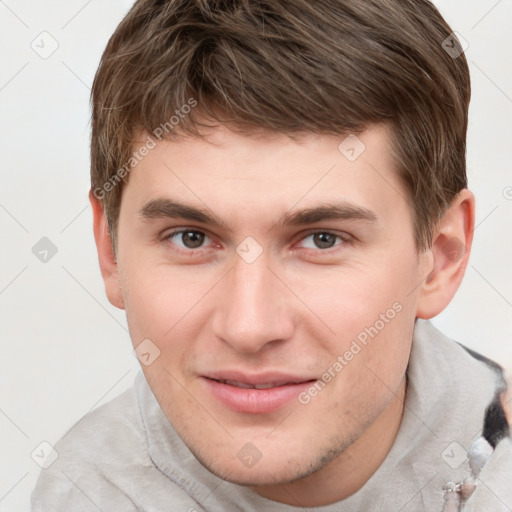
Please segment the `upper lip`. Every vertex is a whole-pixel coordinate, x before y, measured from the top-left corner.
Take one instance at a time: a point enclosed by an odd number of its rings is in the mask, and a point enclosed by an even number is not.
[[[224,371],[209,372],[203,375],[205,377],[211,379],[223,381],[234,381],[254,386],[257,385],[273,384],[279,386],[292,383],[293,384],[307,382],[313,380],[317,380],[313,377],[307,377],[294,375],[281,372],[265,372],[257,374],[244,373],[238,370],[222,370]]]

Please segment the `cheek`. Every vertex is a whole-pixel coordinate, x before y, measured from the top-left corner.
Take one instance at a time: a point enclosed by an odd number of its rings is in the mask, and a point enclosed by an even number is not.
[[[174,350],[179,350],[179,340],[185,339],[189,348],[192,343],[192,335],[196,325],[201,324],[197,320],[199,314],[202,318],[211,305],[211,288],[217,279],[211,269],[184,267],[174,267],[147,258],[145,261],[141,258],[125,260],[121,279],[126,312],[131,336],[134,344],[145,338],[152,339],[163,351],[166,345],[172,343]]]
[[[397,311],[407,310],[417,298],[413,292],[418,283],[418,269],[413,255],[410,259],[404,258],[396,258],[389,254],[389,257],[350,267],[323,272],[312,279],[301,277],[302,283],[298,293],[307,305],[330,329],[332,333],[345,339],[354,337],[362,330],[378,322],[378,327],[381,326],[380,318],[383,314],[387,325],[398,316]]]
[[[163,333],[170,329],[175,322],[176,306],[180,304],[178,289],[176,285],[170,286],[170,276],[149,265],[141,265],[131,261],[126,261],[121,274],[122,286],[127,318],[130,327],[130,331],[134,344],[139,337],[161,338]]]
[[[363,265],[340,272],[331,272],[321,287],[315,287],[316,294],[310,288],[310,309],[318,313],[322,323],[316,322],[316,338],[321,339],[329,361],[322,360],[329,367],[341,356],[341,363],[337,367],[339,374],[344,373],[345,379],[338,379],[340,387],[348,382],[360,382],[364,388],[370,387],[374,390],[384,383],[394,390],[400,381],[406,368],[414,324],[416,294],[412,292],[417,284],[417,267],[414,253],[408,254],[404,252],[405,256],[382,258],[371,265]],[[325,325],[329,326],[330,334],[326,334]],[[321,337],[317,336],[321,330],[325,333]]]

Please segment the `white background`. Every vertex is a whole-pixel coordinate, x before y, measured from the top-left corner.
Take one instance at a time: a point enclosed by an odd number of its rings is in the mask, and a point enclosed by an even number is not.
[[[54,444],[74,422],[93,408],[117,395],[132,383],[138,364],[132,353],[124,315],[107,302],[98,268],[87,196],[89,184],[89,95],[93,77],[108,38],[133,2],[129,0],[0,0],[0,131],[1,153],[0,224],[2,237],[0,257],[0,512],[28,511],[29,497],[40,469],[29,455],[43,441]],[[473,87],[468,145],[469,183],[477,198],[477,225],[473,250],[465,281],[451,305],[433,322],[448,335],[512,368],[512,76],[512,0],[441,0],[436,3],[454,29],[470,44],[466,52],[471,68]],[[43,59],[30,47],[33,40],[45,30],[58,42],[59,47],[48,59]],[[59,250],[46,264],[38,261],[31,249],[42,237],[48,237]]]

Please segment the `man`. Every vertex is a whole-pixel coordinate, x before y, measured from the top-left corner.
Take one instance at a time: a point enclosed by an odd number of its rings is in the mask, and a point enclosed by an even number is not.
[[[427,321],[445,309],[458,289],[467,264],[474,230],[474,196],[466,187],[465,146],[470,85],[468,67],[459,43],[437,10],[427,0],[289,0],[278,2],[238,0],[139,0],[120,24],[106,48],[92,89],[91,200],[100,266],[109,302],[126,312],[132,342],[143,371],[129,391],[81,419],[56,446],[60,458],[42,474],[32,497],[33,510],[198,511],[264,510],[381,511],[511,511],[512,443],[502,403],[506,386],[499,366],[444,336]]]

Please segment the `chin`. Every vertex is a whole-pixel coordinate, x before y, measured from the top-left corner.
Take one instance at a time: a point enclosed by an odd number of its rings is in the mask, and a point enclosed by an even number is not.
[[[206,466],[208,470],[220,478],[231,483],[243,486],[252,487],[261,487],[288,484],[306,477],[310,473],[297,473],[297,469],[293,470],[290,468],[277,468],[272,464],[267,467],[251,468],[242,468],[234,466],[227,466],[223,468],[217,468],[213,466]]]
[[[305,453],[301,459],[296,459],[283,453],[278,454],[272,458],[267,458],[263,456],[251,466],[246,466],[239,458],[223,460],[221,456],[213,454],[193,453],[198,461],[208,470],[220,478],[237,485],[253,487],[288,484],[306,477],[320,470],[334,458],[335,454],[331,457],[323,457],[316,461],[308,461]]]

